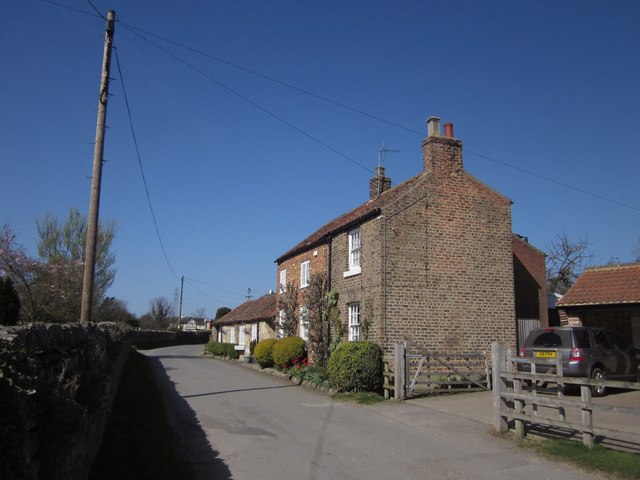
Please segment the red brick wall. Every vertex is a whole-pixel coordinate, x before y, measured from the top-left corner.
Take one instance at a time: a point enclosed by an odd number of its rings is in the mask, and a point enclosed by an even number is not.
[[[305,288],[300,288],[301,272],[301,264],[306,261],[310,261],[310,274],[321,272],[327,274],[328,262],[328,246],[323,244],[285,260],[278,265],[276,276],[276,284],[278,287],[276,291],[276,305],[279,305],[280,291],[279,287],[280,281],[280,273],[283,269],[287,269],[287,283],[293,282],[298,289],[298,305],[304,305],[303,295]]]
[[[542,326],[549,326],[547,299],[545,254],[532,246],[525,240],[514,235],[512,239],[514,270],[514,277],[515,299],[516,317],[526,319],[536,318],[540,319]]]
[[[332,239],[332,287],[340,292],[340,308],[343,321],[347,322],[347,303],[357,301],[361,302],[361,320],[370,322],[369,339],[378,342],[387,354],[391,354],[394,344],[409,336],[420,344],[438,351],[462,352],[490,350],[491,341],[500,341],[515,347],[516,328],[513,283],[514,278],[513,267],[510,201],[464,172],[462,168],[461,141],[439,137],[425,140],[425,172],[412,188],[394,202],[383,207],[382,215],[361,225],[362,275],[344,278],[343,273],[347,268],[348,241],[346,232]]]

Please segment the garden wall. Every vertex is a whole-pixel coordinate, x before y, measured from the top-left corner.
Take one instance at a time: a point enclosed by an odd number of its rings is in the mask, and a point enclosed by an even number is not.
[[[117,389],[122,369],[129,353],[132,340],[129,329],[115,324],[102,323],[85,325],[75,324],[38,324],[16,327],[0,327],[0,479],[58,479],[73,480],[86,478],[98,450]]]

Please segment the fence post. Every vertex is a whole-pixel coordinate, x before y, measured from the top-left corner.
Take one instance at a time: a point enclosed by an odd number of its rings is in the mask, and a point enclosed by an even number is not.
[[[556,361],[556,369],[557,375],[559,379],[558,386],[558,391],[557,393],[560,405],[558,411],[559,415],[559,419],[564,422],[566,419],[566,412],[563,404],[565,397],[565,387],[563,377],[564,379],[562,352],[558,351]]]
[[[525,435],[525,425],[523,420],[519,418],[515,418],[515,433],[518,439],[523,439]],[[524,401],[519,399],[513,399],[513,410],[515,415],[522,414],[524,409]],[[510,359],[514,355],[510,348],[507,352],[507,372],[514,373],[516,369]],[[522,394],[522,381],[518,378],[514,378],[513,383],[513,394]]]
[[[501,395],[503,384],[501,376],[505,353],[503,345],[497,342],[493,342],[491,351],[492,355],[493,406],[494,412],[494,427],[496,431],[503,433],[508,431],[508,425],[507,418],[502,416],[501,411],[502,400]]]
[[[593,427],[592,408],[592,397],[590,387],[586,385],[580,385],[581,393],[581,399],[584,405],[582,406],[583,444],[590,449],[594,447]]]
[[[386,387],[391,384],[390,383],[390,370],[388,361],[384,361],[383,384],[383,389],[384,399],[387,400],[390,398],[390,393],[388,388]]]
[[[404,349],[402,343],[396,343],[395,347],[394,358],[394,371],[395,375],[394,380],[394,396],[397,401],[401,401],[404,397]]]

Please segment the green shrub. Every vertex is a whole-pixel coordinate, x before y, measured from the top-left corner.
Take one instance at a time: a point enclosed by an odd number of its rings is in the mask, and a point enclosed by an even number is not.
[[[269,338],[260,341],[256,345],[254,349],[254,356],[259,365],[263,368],[273,367],[273,361],[272,352],[274,344],[278,341],[274,338]]]
[[[346,342],[338,345],[329,358],[328,373],[331,384],[340,391],[351,392],[365,391],[378,392],[382,389],[382,353],[379,346],[373,342],[359,341],[357,342]]]
[[[214,342],[210,342],[205,345],[204,350],[205,352],[215,356],[220,357],[235,359],[239,358],[239,353],[235,349],[235,344],[231,343]]]
[[[277,341],[273,347],[273,352],[272,354],[274,365],[280,368],[287,368],[292,366],[296,361],[301,362],[306,356],[305,342],[302,338],[294,336],[290,336]]]

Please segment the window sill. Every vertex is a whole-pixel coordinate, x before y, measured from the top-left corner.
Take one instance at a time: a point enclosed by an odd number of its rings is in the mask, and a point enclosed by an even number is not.
[[[356,268],[358,269],[354,269],[344,272],[343,274],[343,278],[346,278],[361,274],[361,268]]]

